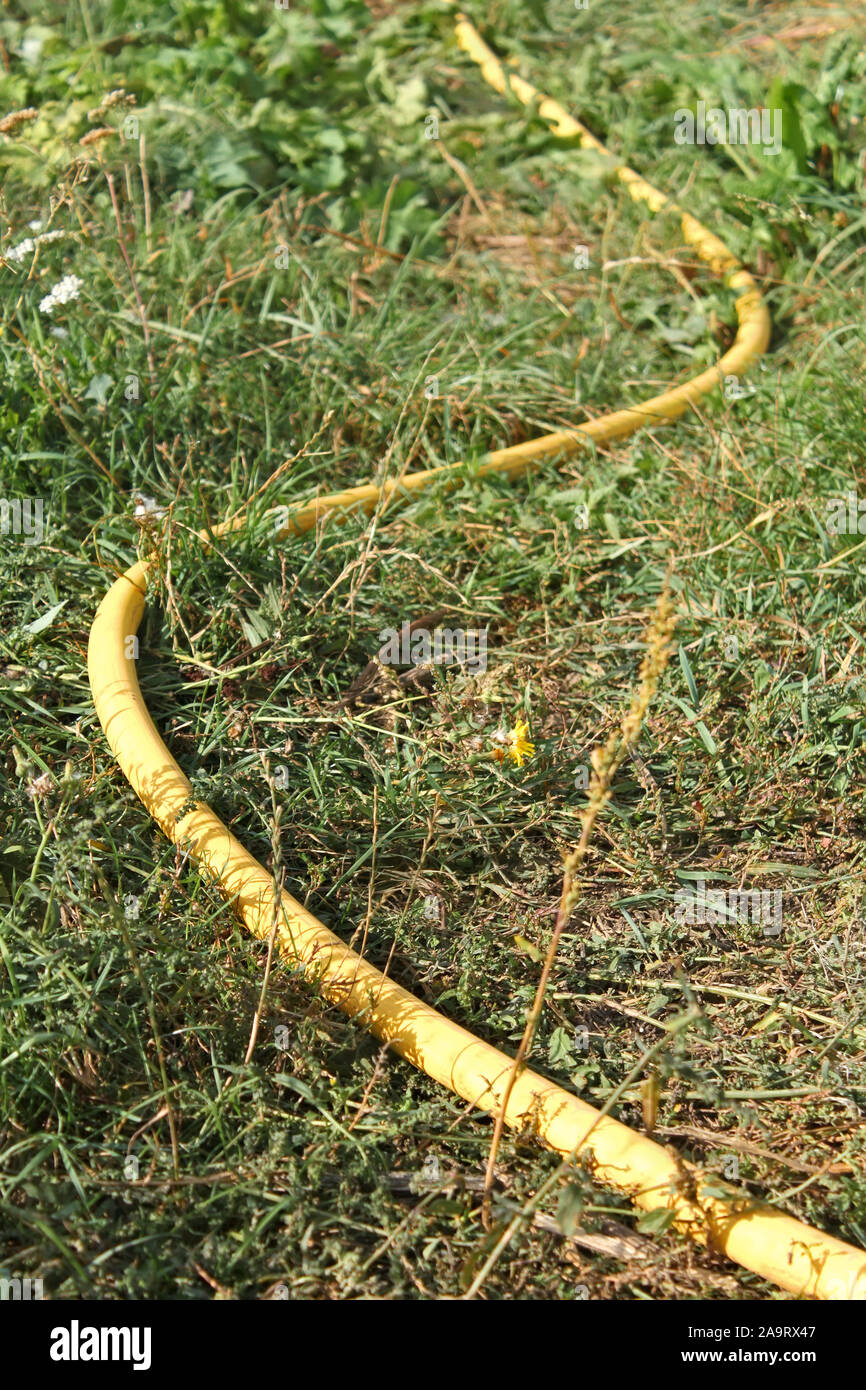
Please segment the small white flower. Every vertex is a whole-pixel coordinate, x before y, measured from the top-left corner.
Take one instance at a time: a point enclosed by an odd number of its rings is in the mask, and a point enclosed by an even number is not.
[[[53,230],[33,238],[28,237],[4,254],[9,262],[16,263],[22,261],[26,256],[30,255],[37,245],[64,238],[69,234],[61,230]],[[28,224],[34,229],[42,226],[41,220]]]
[[[35,241],[31,238],[26,238],[6,253],[6,259],[11,262],[18,262],[35,249]]]
[[[146,497],[140,494],[136,494],[136,505],[134,511],[134,516],[146,518],[158,519],[165,515],[165,509],[159,506],[153,498]]]
[[[39,776],[28,781],[26,789],[28,797],[34,801],[43,801],[53,786],[53,780],[48,772],[44,772]]]
[[[65,304],[78,298],[83,282],[80,278],[74,275],[66,275],[39,304],[40,311],[49,315],[57,305]]]
[[[37,35],[28,35],[24,37],[19,50],[21,57],[28,63],[36,63],[41,55],[44,42],[43,38]]]
[[[31,230],[40,231],[43,225],[43,220],[39,218],[30,221],[28,225]]]

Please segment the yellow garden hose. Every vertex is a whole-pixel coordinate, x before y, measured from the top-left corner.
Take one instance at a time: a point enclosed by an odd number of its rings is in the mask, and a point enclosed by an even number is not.
[[[137,681],[134,638],[143,612],[151,565],[141,560],[115,581],[100,605],[89,638],[88,667],[95,708],[120,769],[166,836],[186,849],[230,901],[251,933],[268,940],[276,922],[276,945],[281,955],[317,984],[323,995],[435,1080],[485,1112],[498,1111],[511,1068],[511,1059],[410,994],[352,951],[287,892],[278,893],[271,875],[248,853],[206,803],[191,804],[191,784],[165,746],[147,710]],[[597,1179],[628,1194],[640,1208],[669,1208],[679,1227],[762,1277],[798,1295],[840,1299],[866,1299],[866,1254],[720,1183],[541,1076],[524,1069],[512,1089],[505,1120],[511,1127],[531,1132],[562,1156],[582,1153]],[[678,387],[593,422],[488,454],[479,471],[519,474],[540,458],[573,452],[587,439],[603,442],[628,435],[644,425],[675,418],[718,385],[723,374],[739,374],[764,351],[769,339],[770,319],[755,281],[720,240],[631,170],[621,166],[615,171],[637,201],[680,214],[684,237],[737,294],[738,329],[734,345],[713,367]],[[277,535],[304,534],[327,514],[358,508],[369,512],[390,495],[404,496],[455,474],[458,463],[381,484],[369,484],[322,497],[294,509]],[[459,44],[478,62],[487,81],[501,93],[509,89],[524,103],[537,101],[540,113],[558,134],[574,137],[607,155],[609,151],[559,106],[519,78],[508,74],[462,14],[456,28]],[[242,516],[200,535],[203,542],[244,525]]]

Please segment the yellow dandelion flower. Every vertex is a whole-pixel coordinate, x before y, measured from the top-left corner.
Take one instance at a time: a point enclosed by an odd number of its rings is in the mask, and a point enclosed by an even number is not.
[[[526,736],[530,730],[527,721],[518,719],[513,729],[508,732],[508,746],[505,754],[519,767],[534,755],[534,744]]]

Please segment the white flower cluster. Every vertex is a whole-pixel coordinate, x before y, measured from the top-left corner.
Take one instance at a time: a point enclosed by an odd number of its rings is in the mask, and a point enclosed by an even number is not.
[[[50,314],[55,307],[69,302],[78,298],[83,282],[80,278],[74,275],[68,275],[63,277],[47,296],[40,301],[39,308],[42,313]]]
[[[16,263],[21,261],[35,250],[38,245],[66,237],[69,234],[61,230],[55,230],[44,233],[33,238],[28,237],[5,253],[5,257],[9,262]]]

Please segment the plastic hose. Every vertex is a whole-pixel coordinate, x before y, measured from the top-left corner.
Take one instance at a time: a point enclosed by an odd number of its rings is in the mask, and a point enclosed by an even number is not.
[[[279,894],[271,875],[250,855],[206,803],[192,802],[191,784],[166,747],[149,714],[139,687],[133,641],[143,612],[151,565],[141,560],[114,582],[98,609],[89,638],[88,667],[94,703],[109,745],[122,771],[164,834],[188,853],[217,885],[254,936],[267,941],[276,922],[276,945],[282,957],[319,988],[323,995],[430,1077],[485,1112],[498,1111],[513,1060],[409,993],[355,953],[287,892]],[[642,1209],[668,1208],[677,1226],[758,1275],[798,1295],[830,1299],[866,1299],[866,1254],[724,1185],[545,1078],[525,1068],[513,1088],[505,1120],[514,1129],[532,1133],[561,1156],[582,1155],[597,1180],[624,1192]],[[722,374],[742,372],[765,350],[771,320],[754,280],[719,239],[627,167],[615,170],[634,198],[654,209],[679,211],[684,237],[737,294],[738,329],[734,345],[712,369],[658,396],[595,421],[489,454],[478,471],[519,475],[541,458],[573,452],[588,439],[602,442],[625,436],[646,425],[675,418],[718,385]],[[461,463],[408,475],[397,483],[369,484],[321,497],[293,511],[277,535],[302,534],[322,518],[348,509],[370,511],[389,496],[404,497],[455,474]],[[559,135],[574,136],[606,155],[609,151],[558,105],[504,69],[465,17],[457,17],[457,39],[498,91],[512,90],[523,102],[538,101],[540,113]],[[244,525],[242,516],[200,535],[204,543]]]

